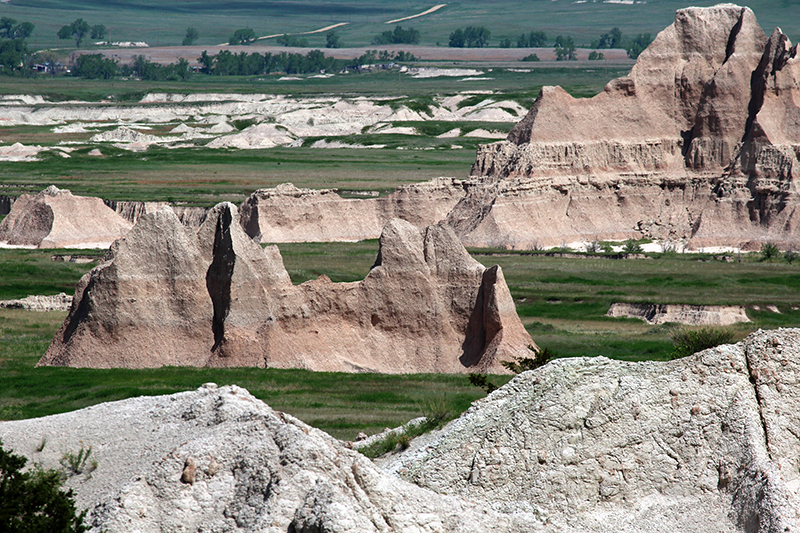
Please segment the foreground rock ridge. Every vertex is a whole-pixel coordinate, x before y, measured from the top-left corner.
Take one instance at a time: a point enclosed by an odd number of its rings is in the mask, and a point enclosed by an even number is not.
[[[0,223],[0,242],[16,246],[28,246],[44,248],[107,248],[117,239],[126,235],[133,225],[118,215],[98,198],[72,195],[69,190],[62,190],[52,185],[35,196],[23,194],[14,203],[9,213]]]
[[[725,4],[707,8],[688,8],[677,11],[674,23],[662,32],[642,54],[628,76],[611,81],[602,93],[590,99],[574,99],[559,87],[544,87],[528,115],[511,131],[506,141],[480,147],[472,172],[475,179],[471,190],[448,218],[465,243],[514,246],[549,245],[580,240],[652,237],[666,240],[689,239],[692,246],[747,246],[749,242],[773,241],[786,248],[800,243],[796,206],[798,202],[795,180],[800,149],[800,109],[797,104],[800,75],[796,48],[778,28],[768,38],[748,8]]]
[[[443,223],[421,230],[409,223],[395,218],[383,230],[377,262],[362,282],[334,283],[324,276],[297,286],[293,285],[275,245],[263,249],[243,232],[235,205],[223,202],[211,210],[198,231],[184,226],[169,207],[141,216],[126,238],[115,243],[104,261],[82,278],[76,289],[70,313],[38,365],[141,368],[171,365],[303,368],[322,371],[363,371],[396,373],[489,371],[502,373],[501,361],[529,354],[528,346],[533,344],[518,317],[500,266],[487,269],[470,257],[450,228]]]
[[[800,423],[800,329],[758,331],[739,344],[720,346],[677,361],[635,363],[615,361],[600,357],[555,360],[536,371],[524,373],[485,399],[475,402],[469,411],[438,434],[421,440],[384,467],[408,480],[439,493],[493,502],[492,508],[532,512],[545,523],[544,531],[732,531],[761,532],[796,531],[800,524],[800,474],[795,463],[800,446],[797,428]]]
[[[521,375],[480,401],[442,430],[415,439],[408,450],[382,461],[380,468],[339,441],[283,413],[276,412],[241,388],[205,385],[198,390],[166,396],[134,398],[38,419],[0,422],[0,437],[5,445],[47,468],[57,467],[63,453],[89,445],[98,464],[94,473],[67,478],[94,532],[163,531],[277,532],[281,531],[333,533],[385,531],[502,532],[723,532],[776,533],[796,530],[800,524],[800,474],[797,467],[800,402],[800,329],[758,331],[739,344],[722,346],[671,362],[620,362],[601,357],[561,359]]]

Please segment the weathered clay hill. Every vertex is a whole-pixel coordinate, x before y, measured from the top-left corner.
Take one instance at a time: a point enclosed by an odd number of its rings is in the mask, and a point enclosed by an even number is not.
[[[89,475],[73,475],[67,481],[94,532],[167,531],[287,532],[482,532],[707,533],[783,533],[800,528],[800,475],[797,468],[800,401],[800,329],[756,332],[740,344],[717,347],[677,361],[632,363],[596,358],[560,359],[513,379],[440,431],[415,439],[407,451],[377,466],[344,444],[288,415],[276,412],[240,388],[205,385],[198,390],[167,396],[134,398],[44,418],[0,423],[0,437],[4,444],[46,468],[58,468],[63,453],[90,446],[98,468]]]
[[[0,243],[21,246],[34,246],[44,248],[106,248],[115,240],[126,235],[133,225],[118,215],[104,204],[100,198],[75,196],[69,191],[51,186],[34,196],[23,194],[14,202],[10,212],[0,223]]]
[[[504,371],[499,361],[530,353],[526,347],[532,342],[519,319],[500,267],[485,268],[469,256],[450,228],[442,223],[422,230],[405,221],[394,219],[383,230],[377,262],[362,282],[334,283],[325,277],[293,286],[275,246],[263,249],[246,235],[239,224],[236,206],[225,202],[213,208],[198,231],[183,226],[170,207],[142,216],[126,238],[114,243],[106,260],[82,278],[76,290],[70,314],[38,365],[141,368],[166,365],[290,367],[329,371],[428,372]]]
[[[751,9],[727,4],[709,8],[679,9],[673,24],[660,33],[638,59],[629,76],[611,81],[602,93],[590,99],[574,99],[559,87],[544,87],[530,112],[511,132],[506,141],[480,147],[469,192],[448,218],[465,243],[521,246],[586,240],[649,237],[664,239],[691,239],[691,246],[740,245],[750,242],[771,240],[785,247],[800,244],[800,231],[796,211],[798,200],[795,181],[800,147],[800,115],[798,87],[800,75],[796,48],[778,28],[768,37],[758,25]]]
[[[441,222],[465,194],[460,181],[450,178],[440,178],[427,182],[402,186],[385,197],[365,199],[353,199],[343,198],[334,190],[299,189],[290,183],[282,184],[274,188],[258,190],[245,200],[241,207],[241,223],[246,232],[254,239],[269,243],[300,242],[354,241],[377,238],[385,224],[394,218],[401,218],[421,228]]]

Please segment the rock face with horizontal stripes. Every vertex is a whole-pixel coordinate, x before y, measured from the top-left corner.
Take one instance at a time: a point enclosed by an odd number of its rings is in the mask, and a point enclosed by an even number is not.
[[[279,367],[330,371],[406,373],[427,372],[504,372],[501,361],[528,354],[532,341],[520,321],[500,267],[486,268],[469,256],[450,228],[442,223],[421,230],[409,223],[395,218],[383,229],[377,261],[363,281],[335,284],[326,277],[293,286],[277,247],[257,245],[241,228],[236,207],[225,202],[212,209],[199,230],[187,229],[169,207],[142,216],[126,238],[114,244],[107,259],[82,278],[77,288],[70,313],[39,364],[87,367],[156,367],[166,365]]]
[[[688,241],[691,247],[720,246],[756,247],[769,240],[786,248],[800,244],[800,225],[796,182],[800,147],[800,57],[780,28],[767,37],[748,8],[725,4],[707,8],[678,9],[674,23],[662,32],[642,54],[628,76],[611,81],[602,93],[590,99],[575,99],[558,87],[544,87],[528,115],[511,131],[506,141],[480,147],[466,195],[447,218],[465,244],[524,247],[603,239],[651,238]]]

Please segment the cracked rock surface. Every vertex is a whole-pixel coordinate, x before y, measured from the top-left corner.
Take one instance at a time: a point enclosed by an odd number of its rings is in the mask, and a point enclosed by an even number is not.
[[[510,532],[722,532],[775,533],[796,531],[800,521],[800,477],[797,466],[800,436],[800,329],[755,332],[741,343],[717,347],[677,361],[632,363],[599,358],[560,359],[516,377],[441,430],[415,439],[409,449],[376,465],[346,445],[288,415],[276,412],[239,387],[208,384],[197,390],[165,396],[134,398],[44,418],[0,423],[0,439],[9,447],[47,468],[58,467],[62,453],[90,446],[98,467],[92,473],[69,476],[67,486],[75,490],[79,506],[88,509],[92,532],[169,531],[206,532]]]
[[[632,363],[599,358],[560,359],[521,375],[486,398],[474,403],[468,412],[435,435],[414,442],[411,448],[383,465],[387,470],[436,492],[489,501],[494,509],[530,511],[543,518],[549,532],[573,528],[589,531],[724,531],[773,532],[797,530],[800,507],[797,459],[800,448],[800,388],[800,330],[758,331],[739,344],[720,346],[677,361]]]

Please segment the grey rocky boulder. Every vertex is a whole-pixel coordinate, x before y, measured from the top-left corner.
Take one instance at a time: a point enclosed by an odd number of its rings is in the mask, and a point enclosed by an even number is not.
[[[556,360],[535,371],[526,372],[471,407],[469,411],[438,434],[415,442],[410,449],[383,465],[390,472],[440,493],[487,501],[493,509],[530,511],[541,517],[548,531],[740,531],[768,533],[797,530],[800,505],[797,459],[800,448],[800,329],[757,332],[741,343],[717,347],[680,360],[668,362],[619,362],[600,357]]]

